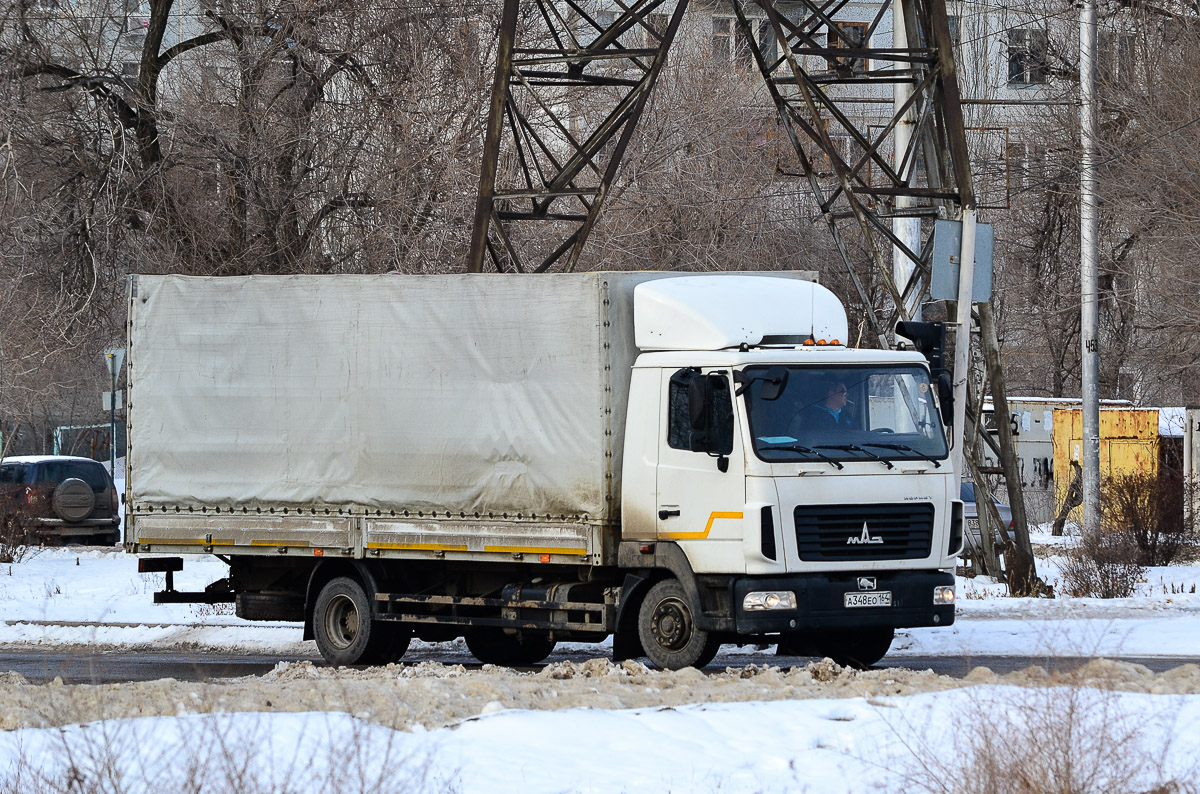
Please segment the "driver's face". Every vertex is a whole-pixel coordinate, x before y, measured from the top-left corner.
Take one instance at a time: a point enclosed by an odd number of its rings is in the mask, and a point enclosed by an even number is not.
[[[839,383],[830,389],[825,400],[826,407],[833,411],[840,411],[846,404],[848,400],[846,384]]]

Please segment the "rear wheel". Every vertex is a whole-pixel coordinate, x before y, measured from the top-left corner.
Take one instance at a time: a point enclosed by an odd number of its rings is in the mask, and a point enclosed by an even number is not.
[[[482,627],[469,630],[465,636],[467,647],[481,663],[508,666],[525,666],[539,663],[549,656],[557,643],[545,633],[522,631],[509,633],[498,627]]]
[[[397,658],[396,651],[400,643],[395,627],[374,619],[369,598],[360,582],[348,577],[338,577],[327,583],[321,590],[314,605],[313,630],[318,649],[325,660],[333,665],[370,665],[390,662]],[[407,645],[407,634],[402,639],[405,649]]]
[[[819,655],[826,657],[843,666],[865,669],[881,660],[889,649],[894,637],[894,629],[880,629],[822,633],[816,636],[814,640]]]
[[[690,666],[702,668],[712,661],[720,647],[720,641],[708,632],[697,628],[692,607],[682,586],[677,580],[669,579],[655,584],[646,595],[639,610],[638,623],[639,638],[647,656],[656,667],[675,671]]]

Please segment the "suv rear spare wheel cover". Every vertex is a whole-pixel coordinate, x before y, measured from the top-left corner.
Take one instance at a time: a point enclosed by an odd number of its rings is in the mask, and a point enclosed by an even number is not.
[[[92,512],[95,506],[95,495],[91,487],[81,479],[75,478],[68,478],[59,484],[53,493],[52,504],[55,514],[65,521],[73,522],[85,520]]]

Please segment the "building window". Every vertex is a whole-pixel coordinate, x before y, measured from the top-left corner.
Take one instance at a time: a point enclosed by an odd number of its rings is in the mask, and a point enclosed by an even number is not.
[[[751,49],[735,17],[714,16],[713,21],[712,50],[714,63],[721,64],[734,63],[739,67],[748,71],[754,68],[755,64]],[[759,49],[768,65],[778,57],[774,30],[767,19],[747,19],[747,21],[756,38]]]
[[[648,15],[645,20],[645,25],[641,29],[644,40],[644,47],[650,49],[657,48],[666,32],[670,21],[669,14],[653,13]]]
[[[670,21],[670,15],[658,13],[647,14],[643,22],[631,25],[618,39],[620,46],[629,49],[656,49],[660,44],[661,38],[665,33]],[[589,30],[587,37],[581,37],[581,44],[585,38],[589,44],[599,37],[600,33],[612,27],[622,17],[622,11],[597,11],[592,17],[600,27],[600,31]]]
[[[1030,85],[1043,84],[1048,81],[1048,36],[1046,30],[1032,29],[1014,29],[1008,31],[1008,84],[1013,85]]]
[[[1134,53],[1135,38],[1133,34],[1107,32],[1101,31],[1098,37],[1096,58],[1098,78],[1101,82],[1116,83],[1116,82],[1127,83],[1133,79],[1135,58]]]
[[[138,88],[138,81],[140,70],[140,64],[137,62],[127,62],[120,63],[120,82],[124,87],[127,92],[132,93],[136,92]]]
[[[1006,154],[1010,190],[1025,189],[1040,182],[1045,178],[1047,171],[1046,149],[1036,143],[1018,142],[1011,142],[1007,145]]]
[[[864,22],[836,22],[836,29],[830,28],[827,32],[827,46],[829,50],[864,50],[868,45],[867,38],[868,24]],[[844,76],[865,74],[868,70],[868,60],[864,57],[850,57],[838,56],[834,51],[827,58],[828,68]]]

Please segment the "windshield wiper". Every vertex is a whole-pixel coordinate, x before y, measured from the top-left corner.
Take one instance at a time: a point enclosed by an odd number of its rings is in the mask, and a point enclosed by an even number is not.
[[[813,449],[797,444],[775,444],[773,445],[764,445],[759,447],[760,451],[767,450],[785,450],[814,455],[823,461],[829,463],[839,470],[844,469],[844,466],[839,462]]]
[[[841,445],[819,445],[816,449],[833,449],[847,451],[854,451],[862,453],[872,459],[882,463],[889,469],[893,469],[894,466],[892,462],[869,451],[855,444],[843,444]]]
[[[908,445],[895,443],[865,443],[864,446],[878,447],[900,451],[907,451],[919,456],[931,463],[937,468],[940,468],[941,464],[937,459]]]

